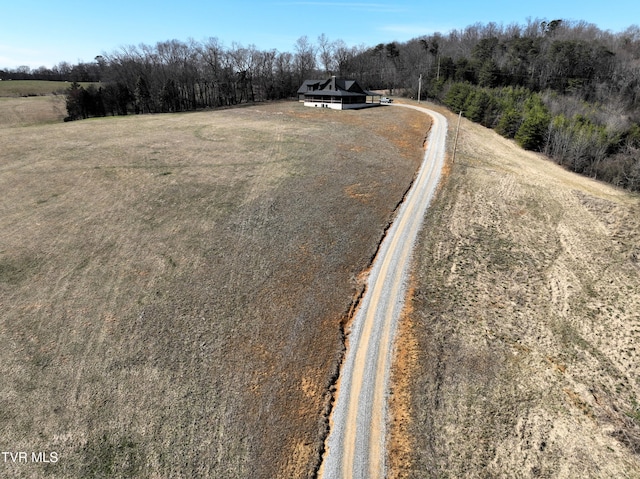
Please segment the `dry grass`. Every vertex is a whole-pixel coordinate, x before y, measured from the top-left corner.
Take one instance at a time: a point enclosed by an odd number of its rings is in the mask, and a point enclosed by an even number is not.
[[[640,202],[638,197],[565,171],[537,155],[523,151],[492,132],[463,120],[457,158],[428,216],[414,268],[411,312],[401,326],[392,406],[397,413],[393,424],[392,477],[412,478],[515,477],[593,478],[640,476],[640,384],[638,375],[640,324]],[[454,128],[457,117],[449,121]]]
[[[16,98],[8,97],[0,97],[0,129],[29,126],[47,123],[54,123],[61,122],[67,116],[66,109],[65,96],[44,96]]]
[[[2,451],[56,451],[61,459],[52,465],[0,463],[1,477],[155,477],[291,478],[309,476],[317,462],[330,379],[342,346],[338,327],[359,287],[358,274],[367,267],[395,207],[411,180],[422,155],[420,145],[428,126],[420,114],[388,107],[349,113],[306,109],[294,102],[215,112],[96,119],[64,124],[20,126],[21,122],[5,121],[0,129],[0,353],[0,434]],[[401,141],[413,146],[394,145],[394,127],[411,124]]]

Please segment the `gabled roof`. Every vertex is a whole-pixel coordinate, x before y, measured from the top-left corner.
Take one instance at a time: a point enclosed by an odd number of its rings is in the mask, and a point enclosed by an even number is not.
[[[306,92],[309,91],[309,87],[311,87],[311,90],[315,90],[319,84],[323,83],[326,80],[305,80],[298,90],[298,93],[301,94]]]
[[[351,80],[339,78],[333,76],[326,80],[305,80],[298,90],[298,94],[311,94],[317,96],[340,96],[344,97],[351,96],[380,96],[375,93],[363,89],[356,80]]]
[[[322,90],[329,91],[342,91],[352,93],[358,93],[363,94],[366,92],[360,86],[357,81],[338,78],[334,76],[328,80],[327,79],[321,87]]]

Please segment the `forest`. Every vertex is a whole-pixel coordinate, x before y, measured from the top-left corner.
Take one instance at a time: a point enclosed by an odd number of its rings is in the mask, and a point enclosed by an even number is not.
[[[292,53],[260,49],[235,43],[228,47],[214,37],[202,42],[170,40],[151,45],[130,46],[95,58],[95,62],[73,65],[63,63],[51,69],[0,71],[0,78],[55,79],[73,81],[67,95],[68,120],[100,116],[186,111],[264,101],[292,98],[303,79],[333,75],[356,79],[368,89],[386,90],[392,94],[435,101],[518,142],[522,147],[543,153],[571,170],[635,191],[640,189],[640,27],[632,26],[621,32],[604,31],[592,24],[580,21],[529,19],[523,24],[475,24],[459,30],[422,36],[406,42],[381,43],[375,46],[348,46],[343,40],[331,40],[323,34],[314,42],[304,35],[296,41]],[[96,82],[85,89],[76,82]]]

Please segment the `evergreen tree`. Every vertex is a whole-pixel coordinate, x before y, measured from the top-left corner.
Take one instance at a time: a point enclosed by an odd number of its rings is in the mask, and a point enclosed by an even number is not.
[[[83,117],[83,95],[84,89],[77,82],[73,82],[67,92],[66,99],[66,107],[68,116],[65,119],[65,121],[75,120],[79,119]]]
[[[537,94],[533,94],[525,103],[524,119],[515,135],[515,140],[525,149],[537,151],[542,151],[545,143],[551,118],[547,108]]]

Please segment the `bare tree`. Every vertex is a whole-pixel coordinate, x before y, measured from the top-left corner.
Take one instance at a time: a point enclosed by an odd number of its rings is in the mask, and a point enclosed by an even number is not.
[[[335,67],[336,63],[334,54],[333,53],[333,44],[329,40],[327,36],[323,32],[318,38],[318,46],[320,61],[323,67],[326,74],[330,75],[335,72]]]
[[[295,60],[293,54],[286,52],[282,52],[277,55],[275,62],[275,66],[276,86],[279,98],[284,98],[293,94],[299,83],[296,83],[294,76],[295,66]]]
[[[298,82],[299,84],[311,74],[315,73],[316,68],[315,51],[307,36],[302,36],[296,41],[295,48],[296,53],[295,56],[295,65],[298,76]]]

